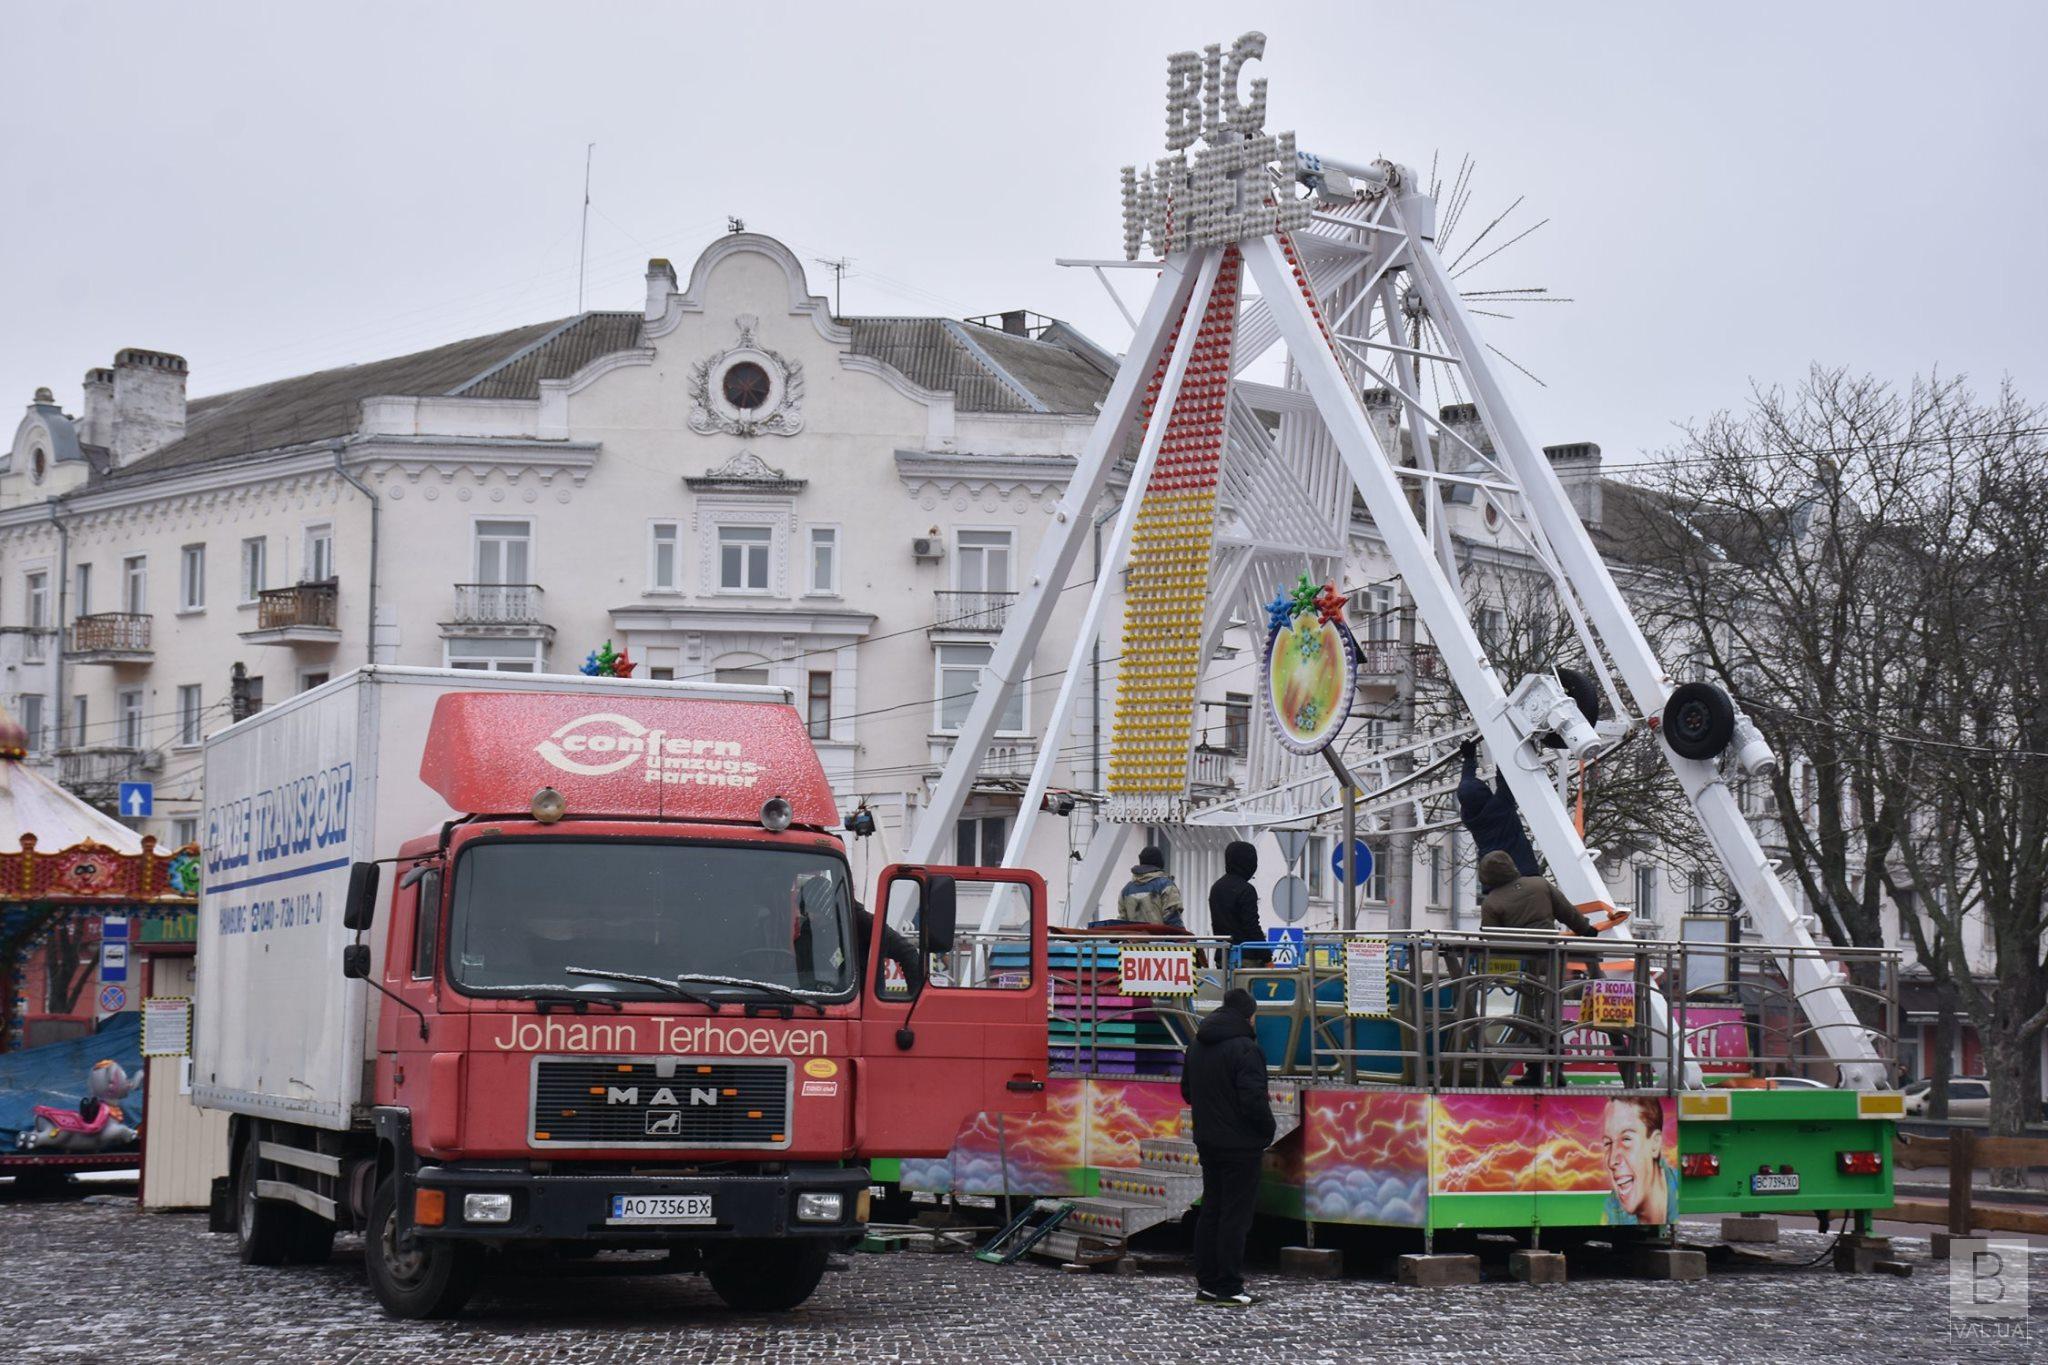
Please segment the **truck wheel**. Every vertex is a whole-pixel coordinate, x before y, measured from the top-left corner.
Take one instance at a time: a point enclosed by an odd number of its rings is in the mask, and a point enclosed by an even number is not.
[[[1735,726],[1735,708],[1727,694],[1712,683],[1696,681],[1680,685],[1671,694],[1663,713],[1663,733],[1672,750],[1682,757],[1698,760],[1713,759],[1725,750],[1733,737]]]
[[[299,1210],[260,1200],[257,1193],[259,1174],[258,1135],[252,1127],[236,1173],[235,1199],[238,1251],[241,1262],[248,1265],[274,1266],[285,1263],[290,1248],[291,1218]]]
[[[760,1312],[785,1311],[807,1301],[821,1280],[830,1250],[822,1241],[788,1241],[742,1242],[714,1254],[704,1272],[712,1288],[727,1305],[735,1310]]]
[[[371,1199],[365,1236],[365,1264],[376,1298],[392,1316],[408,1319],[448,1318],[457,1314],[476,1290],[483,1265],[478,1247],[416,1238],[410,1252],[399,1247],[395,1179],[388,1178],[379,1184]]]

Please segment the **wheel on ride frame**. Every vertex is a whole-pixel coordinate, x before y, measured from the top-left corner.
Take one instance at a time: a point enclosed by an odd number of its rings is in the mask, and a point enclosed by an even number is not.
[[[783,1240],[733,1243],[710,1254],[704,1273],[714,1291],[729,1307],[744,1311],[786,1311],[804,1302],[814,1292],[824,1273],[830,1248],[821,1241]]]
[[[298,1208],[259,1199],[257,1191],[260,1169],[259,1149],[260,1129],[251,1124],[237,1169],[235,1186],[236,1228],[239,1259],[245,1264],[267,1266],[282,1265],[289,1259]]]
[[[378,1184],[370,1202],[365,1239],[365,1264],[374,1293],[385,1309],[395,1317],[410,1319],[448,1318],[459,1312],[477,1288],[482,1272],[481,1250],[474,1245],[416,1237],[410,1250],[399,1247],[396,1178],[388,1177]]]
[[[1715,758],[1727,748],[1734,735],[1735,715],[1733,703],[1727,694],[1712,683],[1696,681],[1683,684],[1673,690],[1663,713],[1662,732],[1674,752],[1687,759],[1704,760]]]

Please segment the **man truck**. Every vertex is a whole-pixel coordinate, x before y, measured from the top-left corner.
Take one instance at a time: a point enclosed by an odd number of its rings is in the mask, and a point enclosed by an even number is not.
[[[380,667],[362,668],[231,726],[208,739],[193,1095],[229,1115],[229,1206],[242,1260],[264,1265],[325,1260],[338,1229],[363,1233],[369,1282],[386,1310],[401,1317],[448,1316],[461,1308],[497,1256],[510,1252],[574,1255],[605,1248],[663,1249],[678,1272],[700,1272],[732,1307],[781,1311],[810,1296],[832,1250],[858,1241],[867,1208],[867,1154],[943,1156],[969,1115],[1041,1108],[1046,1074],[1044,885],[1033,873],[997,869],[890,866],[861,906],[826,776],[801,719],[780,689]],[[1029,902],[997,973],[953,940],[961,882]]]

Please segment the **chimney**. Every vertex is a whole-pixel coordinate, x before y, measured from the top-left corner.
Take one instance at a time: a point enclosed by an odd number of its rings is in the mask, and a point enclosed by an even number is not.
[[[657,321],[665,315],[668,298],[677,291],[677,277],[671,262],[664,258],[651,258],[648,263],[646,278],[646,293],[645,320],[649,322]]]
[[[1006,334],[1026,337],[1030,335],[1026,310],[1009,310],[1001,313],[1002,331]]]
[[[1544,447],[1544,453],[1563,486],[1572,505],[1583,523],[1590,528],[1599,528],[1604,512],[1604,486],[1601,474],[1601,448],[1595,443],[1579,442]]]
[[[83,388],[83,408],[79,428],[80,440],[86,444],[104,447],[111,447],[113,425],[115,372],[112,368],[97,367],[86,371]]]
[[[110,445],[117,468],[126,465],[180,438],[185,433],[187,364],[182,356],[128,347],[117,353],[113,369]]]

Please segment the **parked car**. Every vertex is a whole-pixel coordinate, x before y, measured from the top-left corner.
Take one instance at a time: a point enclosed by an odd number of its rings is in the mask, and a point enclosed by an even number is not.
[[[1964,1119],[1989,1118],[1990,1093],[1987,1079],[1981,1076],[1960,1076],[1951,1078],[1948,1083],[1948,1117]],[[1931,1079],[1921,1079],[1908,1084],[1902,1091],[1905,1114],[1909,1117],[1927,1117],[1932,1100],[1933,1086]]]

